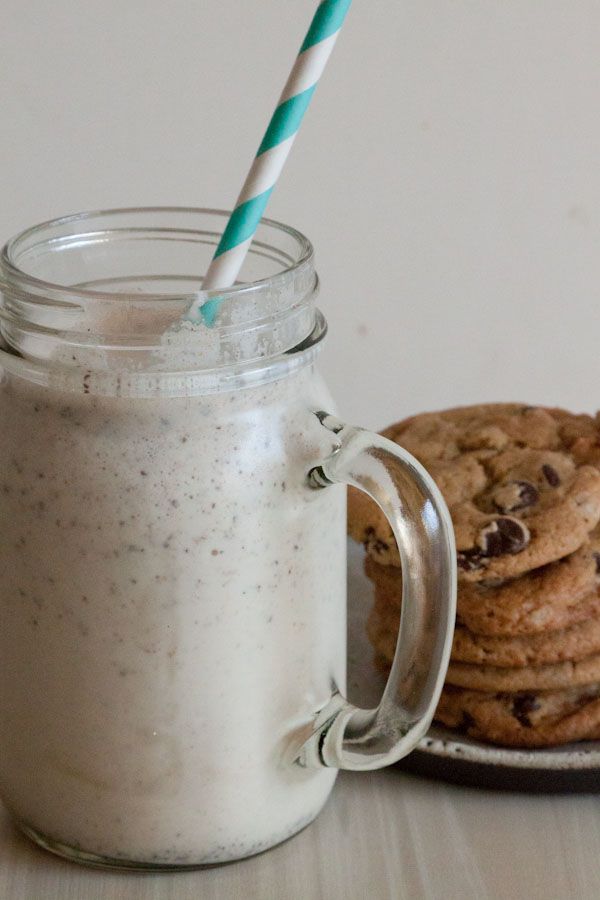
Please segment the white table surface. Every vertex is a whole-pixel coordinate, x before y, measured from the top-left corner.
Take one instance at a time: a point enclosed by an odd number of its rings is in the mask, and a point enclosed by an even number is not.
[[[341,773],[331,798],[318,820],[293,839],[261,856],[223,867],[186,873],[152,875],[101,871],[75,865],[36,848],[14,828],[0,805],[0,900],[197,900],[390,900],[581,900],[600,899],[600,795],[530,795],[456,786],[421,778],[393,768],[375,773]],[[349,697],[370,705],[379,689],[376,683],[364,684],[370,665],[363,624],[368,602],[360,555],[351,547],[349,607]]]
[[[342,773],[330,802],[316,822],[292,840],[258,857],[220,868],[165,875],[121,874],[77,866],[37,849],[13,828],[4,812],[0,812],[0,897],[4,900],[172,900],[199,898],[203,900],[358,900],[488,900],[542,900],[596,900],[600,895],[600,801],[593,796],[521,796],[446,785],[392,770],[370,774]]]

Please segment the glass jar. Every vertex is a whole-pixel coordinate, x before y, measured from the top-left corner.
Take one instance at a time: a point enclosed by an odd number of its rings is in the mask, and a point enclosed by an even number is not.
[[[330,793],[338,767],[373,769],[409,752],[429,724],[447,665],[454,611],[454,553],[448,513],[432,481],[407,454],[375,435],[345,426],[331,415],[333,402],[314,365],[327,327],[315,304],[317,285],[312,246],[294,229],[264,220],[243,270],[247,281],[223,292],[215,327],[205,327],[198,310],[210,296],[198,289],[226,221],[224,212],[188,209],[141,209],[82,214],[37,226],[6,244],[0,263],[0,405],[1,539],[0,546],[0,795],[21,828],[42,846],[74,859],[127,868],[181,868],[242,858],[283,841],[315,818]],[[357,710],[345,700],[345,482],[367,489],[390,517],[411,575],[405,582],[398,659],[378,710]]]

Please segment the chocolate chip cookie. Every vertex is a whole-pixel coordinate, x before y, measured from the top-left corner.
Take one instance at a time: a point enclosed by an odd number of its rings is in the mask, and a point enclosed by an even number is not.
[[[429,470],[449,505],[456,536],[459,570],[457,617],[450,663],[436,719],[479,739],[508,746],[539,747],[600,737],[600,419],[559,410],[513,404],[486,404],[415,416],[388,428],[383,435],[410,451]],[[349,508],[349,533],[367,546],[366,571],[375,586],[375,601],[366,625],[378,668],[388,671],[393,658],[401,609],[402,578],[394,536],[382,512],[364,495],[351,490]]]
[[[600,617],[595,617],[561,630],[524,636],[492,636],[476,635],[459,625],[455,628],[452,649],[452,661],[480,666],[490,666],[509,670],[516,668],[545,666],[568,661],[577,661],[595,654],[600,654]],[[367,632],[371,643],[379,656],[390,664],[393,658],[401,611],[390,606],[384,597],[383,602],[377,594],[367,622]]]
[[[525,574],[518,578],[496,583],[459,583],[456,621],[478,635],[503,636],[519,636],[563,629],[600,615],[600,529],[595,529],[585,544],[572,555]],[[401,572],[397,566],[381,566],[368,555],[365,560],[365,571],[376,586],[378,596],[392,608],[399,609],[401,594]]]
[[[537,748],[560,745],[577,741],[600,739],[600,683],[596,682],[582,687],[573,687],[562,690],[539,692],[522,692],[514,694],[488,693],[445,686],[435,716],[436,720],[476,739],[510,747]]]
[[[455,530],[461,581],[477,582],[515,577],[575,552],[600,520],[600,471],[586,461],[591,457],[590,441],[599,428],[592,417],[514,404],[488,404],[414,416],[389,428],[382,434],[412,452],[429,470],[448,502]],[[349,530],[352,537],[364,543],[370,556],[382,565],[399,565],[398,551],[389,524],[381,511],[365,495],[351,489],[349,500]],[[587,455],[581,447],[575,453],[578,441],[586,441]]]
[[[553,690],[590,684],[600,681],[600,654],[596,653],[579,660],[566,661],[549,665],[531,666],[516,668],[505,668],[489,665],[480,665],[451,661],[446,676],[446,683],[473,690],[487,692],[506,692],[510,693],[533,690]]]
[[[453,506],[451,512],[454,524],[459,564],[464,580],[479,580],[493,578],[512,578],[570,554],[581,546],[600,519],[600,472],[594,467],[586,465],[578,466],[569,454],[562,452],[513,448],[485,460],[485,468],[488,478],[487,487],[471,500]]]

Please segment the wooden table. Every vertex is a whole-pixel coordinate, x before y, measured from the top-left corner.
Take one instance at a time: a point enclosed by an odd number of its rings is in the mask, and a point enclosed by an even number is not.
[[[0,805],[0,900],[198,900],[417,900],[600,900],[600,796],[583,795],[526,795],[455,786],[420,778],[393,768],[375,773],[342,773],[328,805],[314,824],[288,842],[260,856],[220,868],[177,874],[153,875],[115,873],[77,866],[36,848],[15,830]],[[364,640],[364,617],[369,604],[360,555],[350,548],[349,696],[366,706],[376,702],[381,686],[370,680],[370,651]]]

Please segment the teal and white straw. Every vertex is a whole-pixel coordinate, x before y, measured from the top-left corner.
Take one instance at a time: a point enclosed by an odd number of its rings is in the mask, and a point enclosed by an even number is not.
[[[229,287],[235,282],[274,187],[282,170],[311,99],[332,51],[352,0],[324,0],[319,5],[259,148],[203,282],[203,291]],[[213,325],[222,299],[217,297],[208,300],[200,307],[200,313],[206,324]]]

